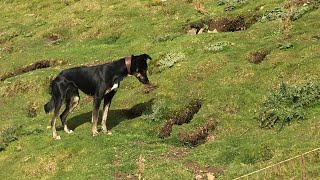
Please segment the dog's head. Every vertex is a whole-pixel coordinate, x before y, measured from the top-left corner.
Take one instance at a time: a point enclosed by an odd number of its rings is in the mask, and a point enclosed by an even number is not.
[[[147,76],[147,68],[148,70],[147,61],[149,58],[151,61],[151,57],[149,55],[145,54],[140,54],[142,55],[134,56],[132,55],[132,63],[131,67],[132,73],[141,83],[145,84],[149,84],[149,80]]]

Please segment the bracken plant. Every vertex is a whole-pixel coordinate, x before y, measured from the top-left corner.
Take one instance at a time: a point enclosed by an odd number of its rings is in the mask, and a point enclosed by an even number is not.
[[[274,92],[267,98],[258,111],[257,110],[255,118],[260,122],[260,128],[272,128],[276,126],[279,127],[279,130],[283,128],[287,124],[291,123],[294,120],[301,120],[305,118],[305,112],[306,108],[319,104],[320,100],[320,84],[311,82],[309,82],[299,87],[295,87],[289,86],[282,82],[278,91]]]

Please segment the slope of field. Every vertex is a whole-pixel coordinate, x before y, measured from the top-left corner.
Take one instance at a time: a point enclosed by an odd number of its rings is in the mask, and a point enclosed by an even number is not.
[[[50,1],[34,0],[2,0],[0,4],[0,121],[0,175],[6,179],[139,179],[206,179],[213,176],[219,179],[232,179],[319,147],[320,107],[318,103],[302,107],[303,120],[299,121],[295,119],[297,113],[284,119],[288,121],[282,128],[261,128],[257,116],[266,100],[284,84],[291,87],[306,87],[307,83],[319,84],[320,54],[320,19],[319,0],[298,0],[286,1],[280,0],[242,1],[224,0],[165,0],[54,0]],[[68,116],[68,123],[74,134],[65,134],[59,120],[57,127],[61,140],[57,141],[52,140],[49,125],[52,114],[45,114],[42,107],[50,98],[49,89],[50,81],[63,69],[83,65],[93,65],[147,52],[153,58],[149,63],[149,76],[152,86],[147,87],[141,84],[133,77],[125,78],[112,102],[107,124],[113,135],[91,136],[91,126],[92,98],[82,93],[79,106]],[[297,163],[269,172],[258,174],[259,178],[299,178],[304,177],[316,179],[320,177],[320,158],[318,152],[312,160],[306,158],[305,164]],[[319,97],[319,91],[306,92]],[[283,115],[292,111],[285,109]]]

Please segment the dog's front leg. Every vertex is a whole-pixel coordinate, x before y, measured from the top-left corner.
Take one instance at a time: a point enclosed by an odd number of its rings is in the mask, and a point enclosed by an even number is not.
[[[116,92],[116,90],[114,90],[105,95],[104,100],[104,104],[103,113],[101,125],[102,125],[103,132],[106,134],[111,134],[111,132],[107,130],[106,122],[109,110],[111,103],[111,101]]]
[[[92,132],[93,136],[97,136],[98,134],[97,125],[99,113],[99,109],[102,98],[98,96],[95,96],[94,99],[93,104],[92,119]]]

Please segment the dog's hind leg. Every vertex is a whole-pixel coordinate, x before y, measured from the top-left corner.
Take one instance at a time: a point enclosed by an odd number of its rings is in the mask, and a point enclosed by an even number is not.
[[[54,102],[54,111],[53,116],[51,120],[51,125],[52,135],[53,139],[57,140],[61,139],[60,136],[57,135],[56,128],[56,120],[62,105],[65,95],[67,89],[67,85],[66,81],[62,78],[58,76],[55,80],[52,81],[52,94]]]
[[[112,99],[116,92],[116,90],[114,90],[105,95],[104,100],[104,104],[103,113],[101,125],[102,125],[103,132],[106,134],[111,134],[111,132],[107,130],[106,122],[108,114]]]
[[[56,120],[59,113],[60,109],[62,105],[62,98],[56,98],[55,101],[55,108],[53,116],[51,121],[51,125],[52,135],[53,139],[57,140],[61,139],[60,136],[57,135],[56,128]]]
[[[68,134],[73,132],[73,131],[68,129],[67,124],[66,117],[67,119],[68,114],[74,110],[74,109],[78,104],[80,99],[78,90],[75,88],[68,90],[66,97],[66,108],[60,116],[62,124],[63,124],[64,130]]]

